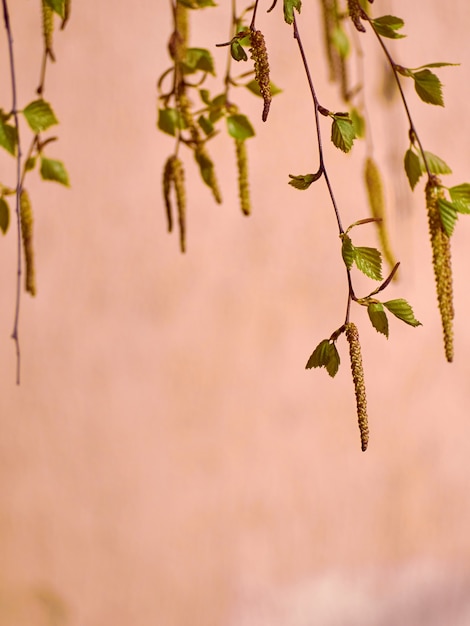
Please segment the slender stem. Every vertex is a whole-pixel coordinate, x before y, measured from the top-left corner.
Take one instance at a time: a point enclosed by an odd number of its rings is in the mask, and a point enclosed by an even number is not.
[[[17,228],[17,267],[16,298],[13,330],[11,335],[15,343],[17,367],[16,368],[16,381],[19,386],[20,382],[20,371],[21,357],[19,335],[19,325],[21,294],[21,276],[22,272],[21,255],[21,229],[20,208],[21,186],[21,147],[19,129],[19,124],[17,106],[17,90],[13,48],[13,39],[7,2],[7,0],[2,0],[4,21],[6,31],[8,40],[9,58],[12,95],[12,111],[14,119],[17,136],[17,152],[16,167],[17,171],[16,176],[17,180],[16,189],[16,206]]]
[[[250,25],[250,30],[255,30],[255,24],[256,16],[259,0],[256,0],[255,3],[253,11],[252,19]]]
[[[377,38],[391,68],[403,103],[410,127],[410,137],[412,141],[416,140],[423,159],[424,165],[429,179],[432,176],[424,149],[413,121],[408,105],[398,74],[395,63],[381,37],[368,17],[366,18],[369,22],[373,31]]]
[[[319,167],[318,171],[324,177],[334,210],[340,236],[344,234],[344,230],[333,190],[324,161],[324,156],[323,145],[320,126],[319,112],[322,108],[317,97],[312,78],[296,21],[295,12],[294,15],[293,25],[294,37],[296,39],[302,59],[314,105],[315,121],[316,127],[317,141],[319,153]],[[352,283],[351,272],[346,266],[348,289],[348,294],[345,324],[349,322],[350,309],[351,301],[356,299]]]

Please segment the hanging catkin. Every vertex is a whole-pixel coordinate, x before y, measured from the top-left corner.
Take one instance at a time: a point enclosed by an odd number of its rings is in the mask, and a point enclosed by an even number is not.
[[[251,57],[254,61],[255,79],[258,85],[264,102],[262,117],[263,122],[267,120],[268,115],[272,98],[270,83],[270,74],[267,50],[263,33],[257,29],[250,32],[250,38],[251,46],[250,51]]]
[[[361,441],[361,447],[362,451],[366,451],[368,444],[369,436],[366,395],[361,350],[359,339],[358,329],[354,323],[350,322],[346,324],[346,335],[349,345],[349,349],[352,375],[355,389],[358,422],[360,431]]]
[[[438,177],[432,176],[428,181],[425,190],[429,229],[432,248],[433,263],[438,302],[441,317],[446,358],[448,362],[453,362],[453,321],[454,313],[450,239],[443,226],[440,215],[439,206],[439,199],[445,196]]]
[[[31,205],[28,192],[23,188],[20,195],[20,220],[25,262],[25,290],[33,296],[36,295],[35,271],[34,262],[33,235],[33,217]]]
[[[45,50],[46,54],[48,54],[52,61],[55,61],[55,56],[53,50],[53,41],[54,19],[54,14],[53,10],[50,6],[46,1],[47,0],[42,0],[42,21],[43,35]]]
[[[244,140],[235,139],[238,176],[238,182],[240,205],[242,211],[244,215],[249,215],[251,211],[248,177],[248,163],[246,145]]]

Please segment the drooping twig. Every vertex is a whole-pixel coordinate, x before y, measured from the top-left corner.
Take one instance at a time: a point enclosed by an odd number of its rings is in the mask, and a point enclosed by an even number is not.
[[[13,46],[13,39],[8,8],[7,0],[2,0],[4,21],[5,28],[7,33],[9,56],[12,96],[12,112],[14,119],[17,137],[16,179],[17,177],[16,191],[17,240],[17,270],[16,293],[16,299],[12,337],[15,343],[17,364],[16,371],[16,381],[19,386],[20,383],[20,369],[21,357],[19,335],[19,325],[21,294],[21,276],[22,272],[21,253],[21,246],[22,242],[21,233],[20,208],[21,186],[21,160],[22,156],[19,129],[19,124],[17,106],[17,90]]]

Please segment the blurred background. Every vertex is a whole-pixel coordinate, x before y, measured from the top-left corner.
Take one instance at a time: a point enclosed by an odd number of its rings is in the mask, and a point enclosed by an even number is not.
[[[432,272],[422,181],[412,194],[402,168],[408,129],[402,106],[387,92],[382,56],[371,34],[361,36],[365,53],[366,92],[376,157],[385,176],[393,246],[401,264],[400,280],[388,287],[386,299],[406,297],[424,326],[414,329],[391,318],[389,341],[372,329],[364,308],[352,309],[362,340],[371,433],[368,452],[361,453],[346,340],[338,341],[343,366],[333,381],[324,370],[303,369],[312,349],[343,322],[347,291],[334,215],[322,180],[303,193],[288,186],[288,175],[316,171],[317,156],[311,99],[291,31],[282,18],[281,5],[268,15],[260,9],[257,25],[266,35],[273,81],[285,91],[274,98],[267,124],[261,122],[262,102],[248,93],[232,94],[256,126],[257,136],[248,143],[254,214],[246,219],[238,208],[234,148],[221,136],[210,145],[217,167],[225,204],[216,206],[188,158],[188,253],[180,255],[176,233],[168,235],[161,193],[161,170],[174,141],[156,130],[156,81],[170,63],[166,48],[172,20],[168,1],[140,0],[133,2],[73,2],[70,24],[55,38],[56,63],[48,67],[45,96],[61,122],[47,155],[64,161],[71,177],[71,190],[30,175],[28,185],[34,208],[38,296],[23,296],[21,314],[22,382],[15,386],[15,354],[12,339],[16,264],[14,227],[0,242],[0,312],[0,625],[5,626],[369,626],[470,624],[470,447],[468,357],[470,348],[468,280],[470,221],[461,217],[453,239],[456,351],[452,366],[445,361]],[[461,67],[436,70],[444,83],[445,109],[423,104],[406,83],[411,111],[425,148],[447,160],[455,172],[443,181],[450,186],[470,180],[469,126],[466,112],[470,71],[467,2],[457,0],[444,10],[439,0],[412,3],[395,0],[373,4],[374,15],[392,13],[404,18],[406,39],[389,42],[395,61],[413,68],[434,61],[461,62]],[[10,4],[21,106],[34,99],[42,53],[39,2],[16,0]],[[329,122],[324,120],[327,166],[345,224],[369,215],[361,178],[366,146],[359,140],[349,156],[329,145]],[[321,18],[317,3],[305,3],[299,22],[320,102],[330,110],[344,110],[337,88],[329,83],[323,56]],[[221,73],[225,67],[227,49],[213,46],[229,38],[230,2],[195,13],[191,45],[210,48]],[[6,36],[1,42],[2,107],[10,107]],[[373,225],[356,230],[356,245],[377,245]],[[14,185],[14,161],[2,154],[2,183]]]

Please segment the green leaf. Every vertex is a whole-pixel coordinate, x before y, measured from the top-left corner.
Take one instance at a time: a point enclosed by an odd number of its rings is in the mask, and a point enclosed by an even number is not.
[[[250,122],[246,116],[241,114],[235,114],[227,117],[227,128],[229,135],[236,139],[240,140],[244,140],[254,136],[255,132]]]
[[[211,103],[210,93],[209,90],[205,89],[200,89],[199,92],[202,102],[207,105],[210,105]]]
[[[217,6],[214,0],[178,0],[178,3],[188,8],[192,9],[196,9],[214,6]]]
[[[197,48],[187,48],[185,57],[182,63],[182,69],[185,74],[191,74],[197,71],[201,71],[215,75],[215,68],[213,59],[211,54],[207,49]]]
[[[59,123],[49,103],[41,99],[39,99],[32,102],[25,107],[22,112],[26,120],[33,132],[38,133],[42,132],[54,125]]]
[[[439,198],[438,203],[441,221],[445,231],[448,236],[451,237],[453,233],[454,227],[458,217],[456,208],[454,204],[443,198]]]
[[[26,171],[30,171],[33,170],[36,164],[36,157],[29,157],[26,161],[25,165],[25,169]]]
[[[355,249],[349,236],[343,234],[342,241],[342,257],[345,264],[348,270],[350,270],[352,266],[355,259]]]
[[[431,173],[436,174],[451,174],[452,172],[451,168],[447,164],[446,162],[436,155],[428,151],[424,151],[425,156]],[[420,165],[422,172],[426,172],[424,161],[420,154]]]
[[[418,70],[426,68],[437,68],[449,66],[457,66],[461,65],[459,63],[439,62],[434,62],[436,63],[431,63],[423,65],[417,68],[414,70]]]
[[[470,183],[464,183],[459,185],[449,188],[449,192],[451,197],[454,202],[461,202],[466,204],[470,203]]]
[[[230,49],[232,58],[236,61],[247,61],[248,57],[246,52],[238,39],[232,40]]]
[[[308,360],[305,368],[308,369],[319,367],[325,367],[331,377],[335,376],[338,370],[340,363],[340,359],[339,354],[334,343],[331,342],[327,339],[320,342]]]
[[[406,300],[402,299],[395,299],[383,303],[384,306],[395,316],[399,319],[412,326],[416,327],[422,325],[414,316],[412,308]]]
[[[162,109],[159,109],[158,116],[158,120],[157,125],[160,130],[170,135],[175,136],[177,129],[184,129],[186,126],[184,120],[179,111],[175,108],[166,108]]]
[[[0,197],[0,229],[5,235],[9,227],[10,219],[10,212],[9,205],[3,197]]]
[[[319,171],[318,173],[312,174],[294,176],[289,174],[290,179],[289,184],[295,188],[301,190],[306,190],[310,185],[321,177],[323,171]]]
[[[337,51],[341,58],[346,59],[350,52],[350,43],[348,38],[344,30],[339,26],[335,27],[331,34],[331,40],[333,45]]]
[[[365,119],[361,113],[355,108],[353,108],[350,113],[352,122],[353,124],[356,137],[360,138],[364,138],[365,135],[366,125]]]
[[[288,24],[292,24],[294,20],[294,8],[299,14],[301,11],[301,0],[284,0],[284,19]]]
[[[401,18],[389,15],[387,15],[374,19],[370,20],[378,34],[382,36],[387,38],[396,39],[405,37],[406,36],[395,31],[400,30],[404,26],[404,22]]]
[[[41,176],[44,180],[48,180],[57,182],[65,186],[69,187],[70,185],[68,175],[66,170],[62,162],[57,160],[49,159],[45,157],[41,157],[41,163],[40,172]]]
[[[442,83],[436,75],[428,69],[425,69],[411,74],[415,82],[415,90],[419,96],[424,102],[440,106],[444,106],[444,103],[442,95]]]
[[[15,127],[8,124],[5,120],[3,113],[0,117],[0,145],[10,153],[13,157],[16,153],[17,139],[17,132]]]
[[[414,189],[421,176],[423,172],[421,164],[420,158],[410,147],[405,154],[404,164],[406,173],[412,190]]]
[[[194,154],[196,161],[199,165],[200,171],[201,176],[206,185],[208,185],[212,189],[214,184],[215,172],[214,164],[210,157],[204,152],[197,152],[197,150]]]
[[[368,305],[368,314],[371,322],[374,328],[379,332],[383,334],[388,338],[389,334],[389,329],[387,316],[385,312],[382,304],[377,302],[373,302]]]
[[[198,119],[198,123],[201,128],[206,135],[209,135],[214,132],[214,127],[211,121],[206,117],[202,115],[200,115]]]
[[[355,137],[355,129],[351,119],[347,116],[340,116],[336,113],[333,118],[331,137],[333,144],[338,148],[347,153],[351,150]]]
[[[382,280],[382,275],[381,271],[382,259],[381,254],[377,249],[369,247],[354,247],[355,256],[354,260],[358,269],[369,277],[375,280]]]
[[[45,0],[46,4],[56,13],[62,18],[64,18],[65,14],[65,0]]]
[[[245,87],[251,91],[251,92],[260,97],[262,97],[259,86],[258,82],[255,80],[253,80],[246,84],[245,83]],[[270,85],[271,95],[276,95],[282,92],[283,91],[271,82],[268,84]]]

